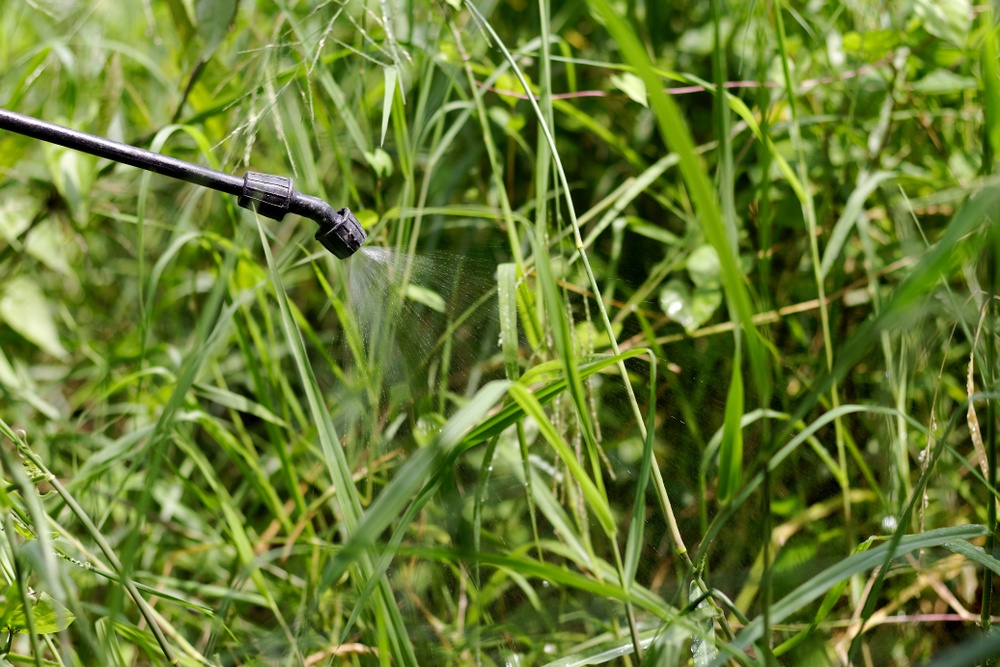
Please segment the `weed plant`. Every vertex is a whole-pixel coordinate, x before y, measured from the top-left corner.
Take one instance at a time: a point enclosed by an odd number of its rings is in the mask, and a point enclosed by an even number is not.
[[[308,219],[260,220],[224,195],[0,131],[0,661],[45,665],[588,665],[985,665],[996,657],[996,446],[1000,80],[994,6],[961,0],[873,2],[582,0],[311,2],[307,0],[0,0],[0,107],[241,175],[245,169],[294,177],[296,189],[351,208],[369,232],[367,246],[343,263],[321,249]]]

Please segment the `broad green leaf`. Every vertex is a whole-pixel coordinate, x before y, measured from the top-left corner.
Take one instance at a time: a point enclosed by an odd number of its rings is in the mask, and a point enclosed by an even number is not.
[[[721,268],[718,253],[711,245],[706,244],[699,246],[692,251],[686,262],[686,268],[693,283],[699,287],[718,287]]]
[[[0,234],[9,244],[14,244],[19,236],[28,229],[39,208],[38,202],[32,197],[11,194],[5,196],[0,203]]]
[[[975,90],[979,89],[979,83],[975,78],[962,76],[948,70],[940,69],[932,72],[912,84],[912,91],[927,95],[936,95],[951,94],[969,90]]]
[[[679,280],[674,279],[668,282],[661,290],[659,298],[660,307],[666,315],[680,323],[689,331],[696,329],[698,325],[690,311],[690,291],[686,284]]]
[[[434,412],[422,414],[418,419],[413,429],[413,435],[419,447],[425,447],[434,441],[446,421],[441,414]]]
[[[196,12],[191,0],[165,0],[167,5],[170,10],[176,28],[181,38],[185,43],[192,39],[195,34]]]
[[[499,91],[506,91],[523,95],[529,95],[528,91],[526,91],[517,77],[513,75],[504,73],[498,77],[494,86]],[[515,107],[520,98],[510,95],[500,93],[500,98],[506,102],[511,108]],[[537,87],[533,85],[529,76],[525,75],[525,80],[532,92],[537,93]]]
[[[65,629],[75,620],[75,616],[67,609],[54,600],[47,592],[29,592],[34,620],[35,631],[40,634],[51,634]],[[22,604],[17,582],[11,584],[0,603],[2,610],[0,620],[0,627],[6,630],[14,632],[23,632],[27,630],[25,611]]]
[[[685,30],[678,41],[676,46],[677,50],[687,53],[704,56],[709,55],[715,48],[715,26],[709,22],[696,27],[692,27]],[[723,44],[727,41],[733,28],[733,20],[724,17],[720,30]]]
[[[422,304],[438,312],[445,312],[446,306],[443,297],[433,290],[411,283],[406,286],[406,295],[408,299]]]
[[[692,292],[684,282],[673,278],[661,288],[659,299],[660,306],[664,313],[683,326],[688,333],[693,332],[710,319],[722,302],[722,293],[718,288],[708,287],[698,287]]]
[[[971,26],[972,7],[970,0],[915,0],[913,7],[914,15],[920,18],[924,29],[931,34],[951,42],[957,46],[965,46]]]
[[[49,354],[60,359],[67,357],[68,353],[61,343],[48,300],[40,286],[28,276],[18,275],[0,286],[0,320],[4,321],[14,330]]]
[[[365,229],[369,229],[377,223],[379,219],[377,212],[370,209],[366,209],[355,212],[355,216]]]
[[[75,276],[71,263],[72,254],[75,247],[55,218],[50,218],[34,228],[29,234],[25,243],[25,249],[29,254],[38,259],[50,269],[65,276]]]
[[[76,222],[83,226],[89,222],[90,210],[90,193],[94,179],[94,167],[97,158],[77,151],[44,142],[43,147],[52,182]]]
[[[886,55],[900,44],[903,36],[900,30],[893,29],[889,30],[868,30],[863,33],[853,32],[846,33],[843,38],[843,48],[846,53],[853,56],[862,58],[867,62],[882,60]]]
[[[392,175],[393,171],[393,162],[391,156],[381,148],[377,148],[373,151],[364,151],[363,155],[368,163],[379,177],[388,177]]]
[[[646,86],[643,80],[634,74],[627,72],[610,76],[611,83],[620,90],[624,92],[629,98],[643,106],[648,108],[648,101],[646,91]]]
[[[713,315],[722,303],[723,298],[723,294],[720,289],[699,287],[693,293],[691,297],[690,310],[692,318],[699,324],[699,326],[710,320]]]

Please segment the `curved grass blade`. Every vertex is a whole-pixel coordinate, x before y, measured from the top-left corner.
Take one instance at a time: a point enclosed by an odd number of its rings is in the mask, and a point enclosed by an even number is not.
[[[879,171],[869,176],[851,193],[840,217],[834,226],[824,252],[819,272],[821,277],[825,277],[840,254],[841,249],[862,210],[866,200],[878,187],[882,183],[899,175],[894,172]]]

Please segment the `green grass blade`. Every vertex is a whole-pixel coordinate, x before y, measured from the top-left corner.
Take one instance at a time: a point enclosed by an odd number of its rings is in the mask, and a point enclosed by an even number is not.
[[[820,268],[820,276],[825,277],[841,252],[842,247],[859,216],[867,198],[885,181],[899,175],[894,172],[879,171],[867,177],[851,194],[838,221],[834,226],[824,252]]]
[[[735,493],[741,478],[743,463],[743,441],[741,423],[743,416],[744,393],[740,365],[740,343],[737,339],[736,353],[733,363],[733,371],[726,404],[724,425],[719,454],[718,492],[721,501],[725,502]]]

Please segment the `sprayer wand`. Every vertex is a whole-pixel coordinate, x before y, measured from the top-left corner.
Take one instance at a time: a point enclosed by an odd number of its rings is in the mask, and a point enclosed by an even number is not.
[[[315,238],[339,259],[346,259],[356,252],[366,240],[366,232],[348,208],[335,209],[322,199],[294,191],[290,178],[247,171],[242,178],[156,153],[19,114],[0,108],[0,128],[103,158],[154,172],[237,196],[239,206],[256,211],[260,215],[280,221],[288,212],[310,218],[320,225]]]

